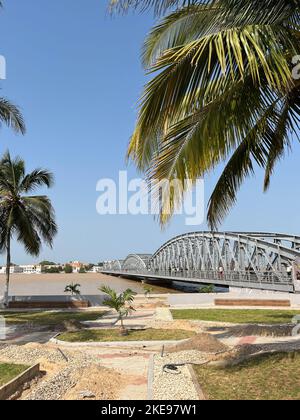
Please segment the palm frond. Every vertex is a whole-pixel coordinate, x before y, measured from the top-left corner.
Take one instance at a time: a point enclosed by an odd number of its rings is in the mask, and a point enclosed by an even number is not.
[[[18,133],[25,134],[26,130],[26,128],[24,120],[22,114],[16,105],[12,104],[11,102],[4,98],[0,98],[0,121],[9,127],[11,127],[14,131]]]
[[[234,203],[239,189],[245,178],[254,172],[254,161],[265,170],[265,190],[268,186],[275,164],[291,146],[291,140],[298,137],[300,112],[299,93],[299,83],[292,78],[292,57],[298,54],[300,35],[300,5],[298,0],[210,0],[185,3],[161,2],[157,13],[165,14],[171,4],[171,12],[155,26],[146,40],[143,51],[144,66],[155,76],[146,86],[140,102],[138,120],[128,150],[128,157],[134,161],[138,169],[146,173],[150,186],[154,191],[161,210],[160,222],[165,225],[183,199],[184,193],[193,184],[184,185],[180,194],[170,193],[165,206],[161,204],[161,181],[189,180],[194,183],[198,177],[206,175],[220,163],[225,163],[225,168],[210,200],[208,218],[210,225],[216,228]],[[155,1],[132,1],[117,2],[119,7],[145,9],[158,6]]]
[[[36,169],[31,173],[27,175],[26,176],[22,181],[21,185],[20,186],[20,190],[26,193],[33,191],[37,188],[40,187],[45,186],[49,188],[53,186],[54,182],[54,176],[50,171],[41,169]]]
[[[120,12],[127,13],[130,9],[137,10],[143,12],[149,9],[154,9],[155,14],[159,15],[166,12],[169,9],[176,7],[180,7],[194,4],[199,2],[199,0],[110,0],[109,5],[109,10],[112,12],[117,11],[115,12]]]
[[[265,192],[269,188],[271,179],[276,163],[283,157],[286,150],[291,148],[291,140],[293,136],[299,140],[300,120],[300,88],[296,87],[289,92],[287,94],[283,101],[282,107],[279,118],[276,122],[272,135],[272,147],[268,156],[265,173],[264,188]]]

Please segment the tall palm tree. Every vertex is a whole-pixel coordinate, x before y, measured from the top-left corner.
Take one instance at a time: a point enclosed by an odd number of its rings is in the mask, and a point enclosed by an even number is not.
[[[146,86],[141,99],[137,124],[130,143],[128,154],[140,170],[145,172],[154,190],[162,180],[189,179],[194,182],[222,163],[226,166],[216,185],[209,202],[208,221],[211,228],[217,228],[236,200],[238,191],[245,178],[254,173],[256,164],[265,170],[264,190],[268,189],[275,166],[299,135],[300,99],[300,80],[293,76],[294,57],[300,54],[300,4],[298,0],[177,0],[114,0],[110,3],[113,8],[127,10],[130,6],[143,10],[153,6],[157,13],[164,13],[171,7],[171,11],[154,28],[146,40],[143,50],[143,62],[148,71],[155,73],[154,77]],[[182,195],[171,194],[167,202],[162,203],[160,221],[165,224],[182,200]]]
[[[33,196],[32,193],[39,187],[45,186],[49,188],[53,185],[53,175],[49,171],[41,169],[37,169],[26,175],[24,160],[18,158],[12,159],[8,151],[0,161],[0,252],[6,253],[6,284],[4,296],[4,305],[8,305],[11,259],[11,243],[13,238],[23,244],[27,253],[33,256],[37,256],[41,252],[42,240],[51,247],[54,237],[57,233],[57,229],[54,212],[50,199],[46,196]]]

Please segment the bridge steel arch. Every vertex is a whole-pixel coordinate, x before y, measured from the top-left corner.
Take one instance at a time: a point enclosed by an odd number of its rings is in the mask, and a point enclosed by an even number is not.
[[[108,261],[104,263],[104,268],[105,270],[116,271],[122,270],[123,261],[119,260],[114,260],[112,261]]]
[[[130,254],[125,260],[122,265],[122,269],[126,271],[143,271],[147,270],[148,264],[151,257],[151,255],[145,254]]]
[[[122,271],[129,271],[136,276],[153,279],[165,279],[199,283],[210,283],[218,285],[291,292],[300,291],[299,283],[288,269],[296,261],[300,261],[300,237],[286,234],[255,232],[251,233],[243,232],[194,232],[175,237],[163,245],[152,257],[142,258],[136,255],[129,255],[122,265]]]

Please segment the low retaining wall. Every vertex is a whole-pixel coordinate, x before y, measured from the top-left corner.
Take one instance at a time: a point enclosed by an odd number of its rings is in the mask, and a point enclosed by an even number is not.
[[[10,303],[14,309],[18,305],[26,303],[27,307],[32,304],[31,308],[33,308],[37,305],[42,305],[43,309],[47,304],[51,309],[53,304],[59,305],[55,307],[64,307],[62,305],[70,305],[69,307],[79,308],[82,307],[86,307],[86,302],[89,302],[89,306],[94,307],[99,307],[103,306],[103,302],[106,297],[103,293],[98,295],[82,295],[78,296],[58,295],[49,295],[15,296],[10,297]],[[84,302],[84,304],[81,303]]]
[[[291,303],[290,300],[277,300],[257,299],[216,299],[215,301],[215,305],[218,306],[238,306],[245,307],[243,306],[252,307],[250,306],[257,307],[291,307]]]
[[[190,375],[191,375],[191,379],[195,388],[196,392],[198,395],[200,401],[205,401],[206,399],[206,398],[199,383],[195,370],[193,365],[189,365],[188,367]]]
[[[89,307],[90,307],[90,305],[88,301],[83,301],[79,300],[81,301],[58,302],[52,301],[53,302],[47,301],[31,301],[33,302],[27,301],[22,301],[10,302],[8,307],[10,308],[8,309],[74,309],[85,309]]]
[[[3,401],[8,399],[21,389],[25,383],[29,382],[39,375],[40,373],[40,365],[38,364],[31,367],[17,377],[7,384],[1,387],[0,388],[0,401]]]

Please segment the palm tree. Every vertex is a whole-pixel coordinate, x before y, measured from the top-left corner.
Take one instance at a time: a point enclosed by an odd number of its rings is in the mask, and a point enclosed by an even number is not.
[[[154,290],[150,285],[144,284],[143,289],[144,289],[144,293],[145,297],[150,299],[150,297]]]
[[[146,40],[143,50],[143,62],[148,71],[156,74],[146,86],[140,104],[138,120],[129,146],[128,155],[135,162],[138,169],[145,172],[154,192],[161,181],[178,179],[183,183],[188,178],[195,184],[197,178],[204,176],[220,164],[226,165],[209,200],[208,221],[211,228],[217,228],[236,200],[238,191],[246,177],[254,173],[256,164],[265,171],[264,190],[268,189],[275,166],[299,135],[300,99],[300,80],[293,76],[294,59],[299,53],[300,31],[300,5],[298,0],[193,0],[189,1],[155,0],[116,0],[111,3],[113,8],[126,10],[130,7],[143,9],[154,6],[156,13],[165,13],[169,8],[174,7],[154,28]],[[162,203],[160,221],[164,225],[184,198],[178,194],[171,194],[167,202]]]
[[[8,151],[0,161],[0,218],[1,222],[0,229],[0,252],[6,253],[7,262],[6,265],[6,284],[4,298],[4,304],[8,306],[11,258],[11,243],[13,238],[24,245],[27,253],[34,256],[38,256],[41,250],[42,240],[51,247],[54,237],[57,232],[54,211],[49,198],[45,196],[35,196],[31,195],[36,188],[45,186],[49,188],[53,185],[53,176],[49,171],[41,169],[37,169],[26,175],[24,160],[18,158],[12,159]]]
[[[103,305],[115,310],[119,316],[117,323],[119,320],[121,323],[121,334],[126,334],[127,332],[124,326],[124,320],[134,309],[132,306],[136,293],[129,289],[118,295],[117,292],[111,288],[107,286],[102,286],[99,290],[107,295],[108,297],[103,303]]]
[[[77,296],[81,294],[80,289],[81,285],[80,284],[76,284],[72,283],[71,284],[66,286],[65,291],[65,293],[71,293],[72,296],[77,295]]]

